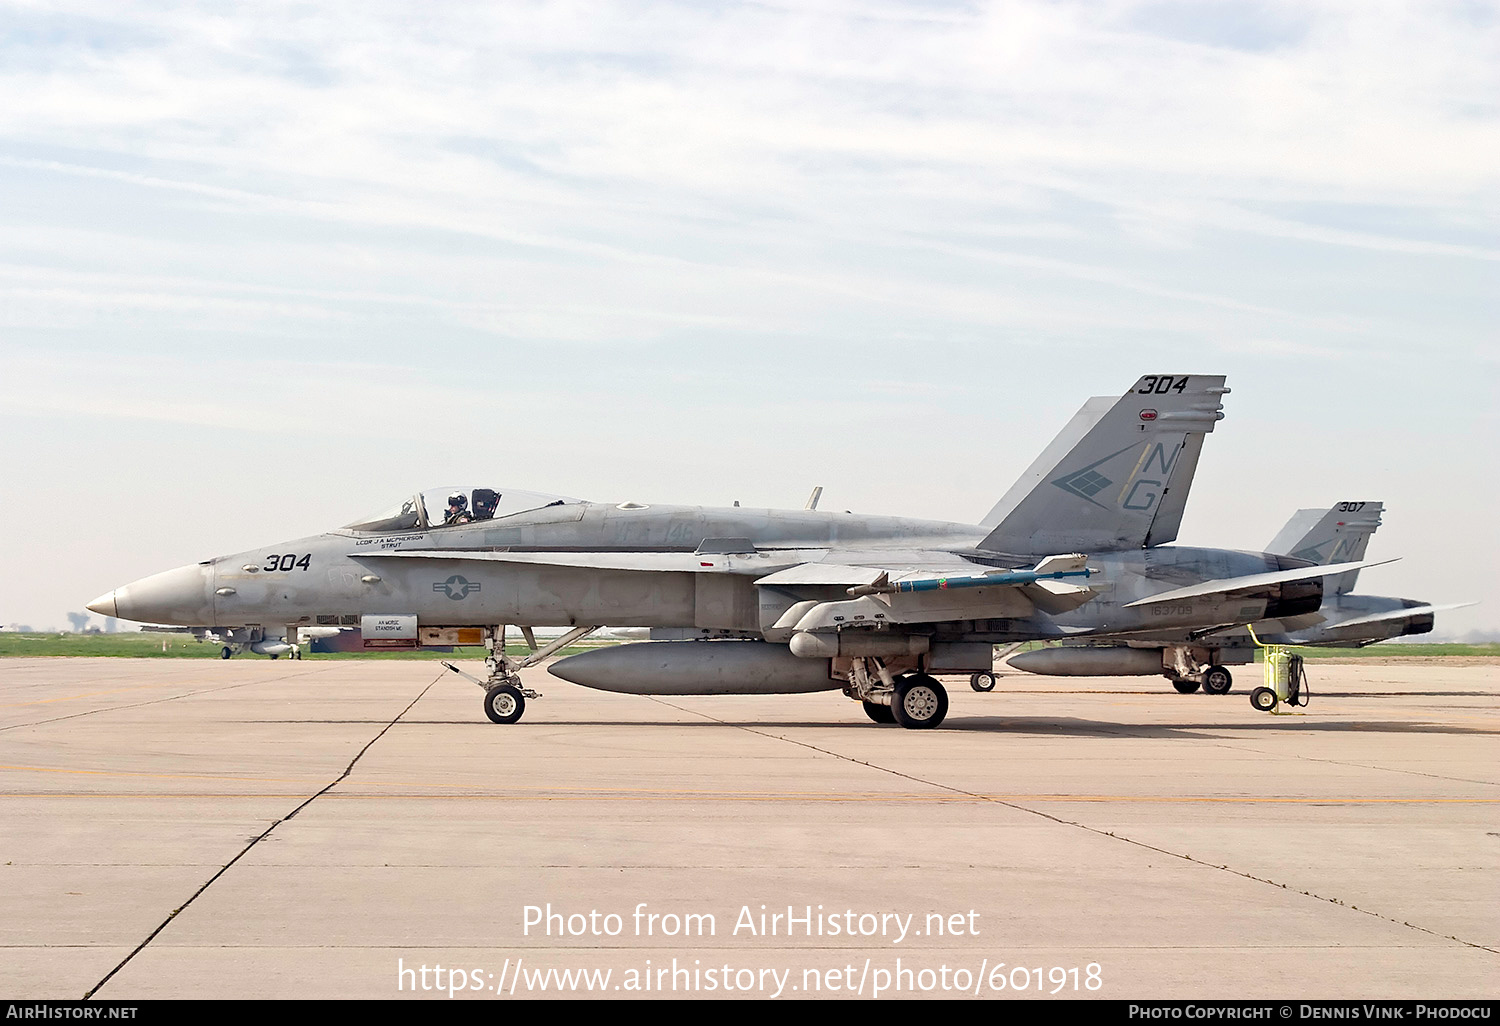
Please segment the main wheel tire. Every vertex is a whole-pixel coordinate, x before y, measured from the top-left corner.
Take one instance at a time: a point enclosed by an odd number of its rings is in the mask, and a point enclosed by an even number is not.
[[[1172,682],[1174,688],[1181,694],[1191,694],[1197,692],[1200,686],[1199,682],[1194,680],[1174,679]]]
[[[1278,697],[1272,689],[1264,687],[1258,687],[1250,693],[1250,703],[1256,710],[1264,712],[1272,712],[1278,704]]]
[[[1205,693],[1216,695],[1228,694],[1232,686],[1232,675],[1228,669],[1220,665],[1209,666],[1205,673],[1202,686]]]
[[[992,672],[979,672],[971,675],[970,682],[971,687],[974,691],[983,693],[992,691],[996,686],[998,677]]]
[[[891,706],[874,703],[863,700],[862,704],[865,712],[872,721],[878,724],[892,724],[896,722]]]
[[[221,658],[226,660],[231,658],[233,654],[232,648],[226,646],[221,649]]]
[[[924,674],[911,674],[897,680],[891,708],[896,723],[908,729],[930,729],[939,725],[945,717],[948,707],[948,699],[945,689],[937,680]]]
[[[498,724],[509,724],[520,720],[525,708],[525,698],[518,689],[510,685],[499,685],[486,690],[484,705],[485,711],[490,720]]]

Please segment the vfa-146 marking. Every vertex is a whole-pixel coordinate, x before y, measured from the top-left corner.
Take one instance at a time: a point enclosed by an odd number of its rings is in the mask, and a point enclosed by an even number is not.
[[[387,510],[317,536],[183,566],[118,588],[89,605],[112,616],[185,625],[362,624],[398,617],[408,635],[384,640],[415,645],[449,630],[478,630],[490,649],[485,709],[498,722],[520,719],[527,696],[517,673],[599,627],[650,628],[651,641],[597,649],[554,662],[551,673],[584,686],[636,694],[790,694],[840,689],[874,720],[920,729],[941,723],[949,702],[936,673],[990,673],[995,643],[1107,636],[1138,631],[1217,628],[1315,611],[1322,600],[1322,580],[1363,564],[1316,565],[1294,556],[1173,546],[1205,437],[1221,418],[1222,375],[1144,375],[1121,396],[1090,399],[979,524],[820,511],[705,507],[632,502],[603,503],[497,488],[434,489],[415,494]],[[504,654],[504,625],[520,626],[534,653],[520,661]],[[550,646],[537,648],[531,629],[541,625],[573,628]]]

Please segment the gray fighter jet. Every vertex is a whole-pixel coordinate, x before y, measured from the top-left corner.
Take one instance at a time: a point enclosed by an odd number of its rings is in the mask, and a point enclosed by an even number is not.
[[[191,634],[199,642],[209,642],[220,646],[221,658],[226,659],[247,652],[276,659],[285,654],[294,659],[300,659],[303,645],[317,639],[332,637],[351,627],[300,627],[293,631],[287,628],[253,626],[249,627],[196,627],[149,625],[141,628],[142,632]]]
[[[1324,582],[1324,600],[1317,611],[1299,616],[1259,621],[1248,629],[1174,631],[1162,636],[1134,635],[1114,643],[1097,640],[1066,642],[1009,657],[1008,666],[1031,673],[1062,676],[1163,675],[1183,694],[1195,692],[1201,685],[1207,694],[1227,694],[1233,681],[1225,667],[1252,663],[1258,638],[1264,644],[1340,647],[1358,647],[1397,637],[1431,632],[1437,611],[1461,607],[1466,603],[1438,606],[1412,599],[1352,594],[1359,572],[1356,568]],[[1266,551],[1322,564],[1363,561],[1369,540],[1381,523],[1383,502],[1345,501],[1331,507],[1298,510],[1267,547]],[[1192,674],[1191,667],[1216,663],[1214,672]],[[991,690],[994,677],[975,681],[977,690]]]
[[[979,525],[833,512],[592,502],[496,488],[434,489],[334,531],[183,566],[118,588],[88,606],[106,615],[187,625],[359,625],[370,648],[485,643],[490,649],[484,711],[495,722],[515,722],[536,693],[522,688],[518,672],[603,625],[651,628],[654,640],[599,649],[561,659],[549,668],[558,677],[594,688],[636,694],[789,694],[841,689],[875,721],[934,728],[947,713],[947,694],[933,674],[990,672],[994,644],[1026,640],[1218,628],[1315,612],[1323,598],[1323,579],[1361,567],[1359,562],[1326,565],[1275,554],[1173,546],[1205,436],[1222,417],[1223,376],[1150,374],[1139,378],[1122,396],[1091,399]],[[534,652],[519,661],[504,652],[505,624],[520,626]],[[531,626],[575,627],[545,648],[535,648]]]

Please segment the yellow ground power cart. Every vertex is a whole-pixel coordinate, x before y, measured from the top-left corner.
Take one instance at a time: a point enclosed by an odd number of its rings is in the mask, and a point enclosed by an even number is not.
[[[1255,709],[1266,712],[1272,712],[1282,703],[1291,706],[1306,706],[1309,702],[1310,694],[1302,657],[1289,651],[1286,646],[1262,644],[1251,629],[1251,636],[1264,653],[1264,683],[1250,692],[1250,703]]]

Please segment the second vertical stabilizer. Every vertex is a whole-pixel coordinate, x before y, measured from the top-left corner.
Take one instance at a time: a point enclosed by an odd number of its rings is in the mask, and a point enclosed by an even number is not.
[[[1338,503],[1327,509],[1299,509],[1266,548],[1267,552],[1305,559],[1321,565],[1363,560],[1370,538],[1381,524],[1383,502],[1349,501]],[[1352,571],[1328,582],[1324,589],[1330,594],[1347,594],[1355,587],[1358,571]]]

